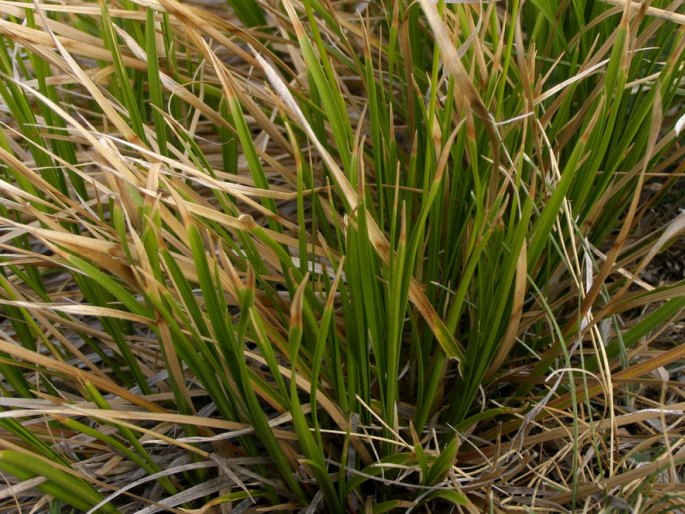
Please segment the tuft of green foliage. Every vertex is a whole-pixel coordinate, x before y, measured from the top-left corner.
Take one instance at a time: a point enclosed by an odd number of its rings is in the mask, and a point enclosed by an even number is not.
[[[0,508],[113,513],[315,511],[336,513],[409,511],[504,512],[510,509],[608,511],[629,505],[652,511],[675,509],[685,500],[671,487],[685,464],[677,384],[685,347],[667,331],[684,317],[685,281],[651,279],[644,273],[685,231],[684,215],[655,216],[684,173],[685,148],[678,143],[685,65],[685,17],[663,0],[640,3],[617,0],[510,0],[498,2],[281,0],[206,1],[132,0],[58,2],[0,2],[0,469],[7,485],[0,493]]]

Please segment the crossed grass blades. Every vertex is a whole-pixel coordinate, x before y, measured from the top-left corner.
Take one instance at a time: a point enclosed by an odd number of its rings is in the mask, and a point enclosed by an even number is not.
[[[617,511],[671,512],[683,506],[682,329],[685,283],[643,279],[643,273],[685,230],[684,216],[652,217],[682,175],[685,153],[674,127],[682,112],[684,31],[678,2],[528,1],[439,5],[426,0],[358,3],[309,0],[203,2],[201,7],[172,0],[1,2],[0,7],[0,249],[0,459],[2,512],[370,512]]]

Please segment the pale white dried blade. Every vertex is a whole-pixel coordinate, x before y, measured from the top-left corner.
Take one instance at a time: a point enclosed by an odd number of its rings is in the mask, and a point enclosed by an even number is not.
[[[38,476],[12,485],[0,490],[0,500],[17,497],[22,493],[26,491],[31,491],[48,480],[42,476]]]
[[[27,310],[50,311],[61,312],[67,314],[86,316],[108,317],[125,320],[133,322],[148,324],[154,320],[124,311],[103,307],[89,305],[79,304],[37,303],[39,302],[18,301],[4,300],[0,299],[0,305],[3,305],[27,309]]]
[[[157,512],[163,512],[170,508],[176,507],[202,497],[211,495],[232,484],[232,480],[225,476],[221,476],[202,483],[196,486],[187,489],[173,496],[164,499],[158,503],[137,511],[137,514],[153,514]],[[195,510],[187,512],[197,512]]]
[[[637,277],[666,245],[672,240],[682,235],[685,231],[685,211],[683,211],[671,221],[658,239],[651,247],[647,254],[640,263],[638,267],[632,275],[632,277]],[[631,282],[630,282],[623,287],[625,290]]]
[[[103,506],[112,502],[115,498],[136,487],[156,480],[159,478],[168,477],[180,473],[184,473],[191,470],[212,468],[217,466],[216,462],[208,461],[202,461],[168,468],[153,474],[147,475],[142,478],[129,483],[122,487],[117,489],[116,491],[105,498],[88,511],[86,514],[92,514],[96,512]]]
[[[676,121],[674,129],[676,136],[680,135],[680,134],[685,126],[685,114],[684,114]]]
[[[650,6],[646,8],[645,15],[657,18],[672,22],[681,25],[685,25],[685,15],[662,9]],[[643,7],[640,2],[623,0],[600,0],[608,4],[625,8],[626,4],[629,9],[633,11],[638,11]]]

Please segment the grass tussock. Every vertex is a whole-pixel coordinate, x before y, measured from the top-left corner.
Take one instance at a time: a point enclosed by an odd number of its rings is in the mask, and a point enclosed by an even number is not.
[[[490,3],[354,2],[319,0],[188,2],[165,0],[1,2],[0,7],[0,342],[0,511],[5,512],[369,512],[674,512],[683,507],[683,317],[685,285],[681,277],[664,279],[653,266],[682,236],[685,220],[676,207],[685,160],[678,138],[682,111],[685,38],[680,2],[510,0]]]

